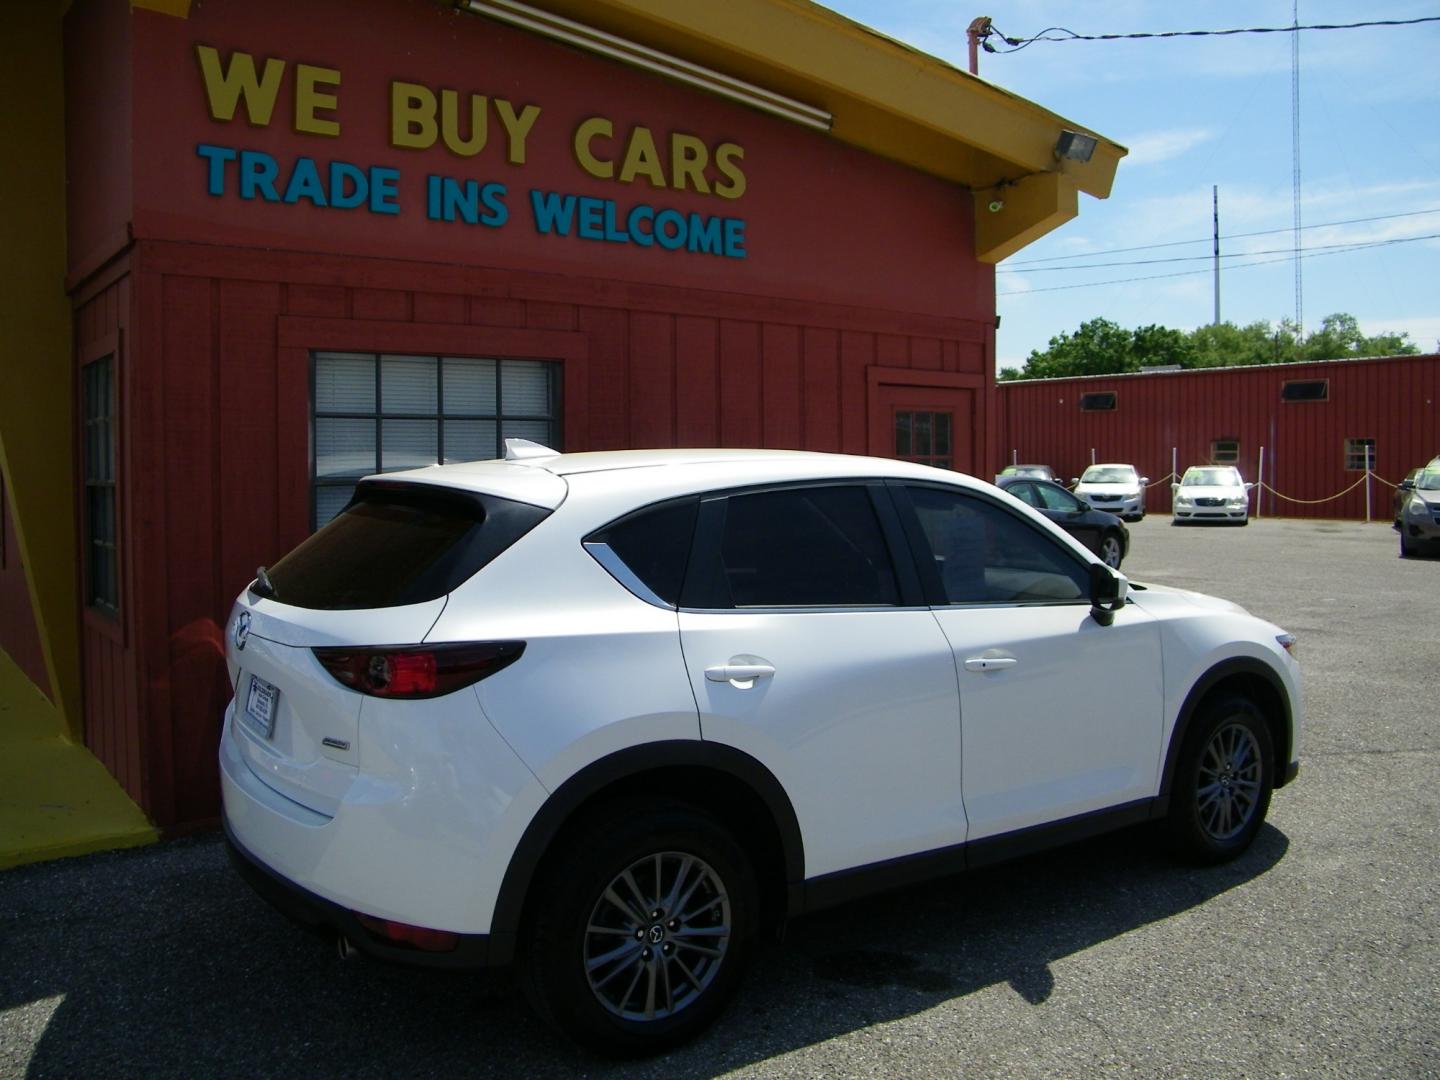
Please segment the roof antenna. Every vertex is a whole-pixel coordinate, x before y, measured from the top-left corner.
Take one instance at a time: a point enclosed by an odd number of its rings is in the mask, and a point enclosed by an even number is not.
[[[559,452],[551,448],[530,440],[519,438],[505,438],[504,443],[503,461],[520,461],[559,456]]]

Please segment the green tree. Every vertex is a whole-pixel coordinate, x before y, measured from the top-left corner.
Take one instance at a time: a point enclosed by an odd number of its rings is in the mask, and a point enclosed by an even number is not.
[[[1192,336],[1181,331],[1155,325],[1136,328],[1133,332],[1130,351],[1137,367],[1177,365],[1186,368],[1195,366],[1196,348]]]
[[[1409,341],[1408,333],[1376,335],[1370,338],[1363,334],[1355,317],[1346,313],[1335,313],[1324,318],[1319,329],[1307,336],[1301,349],[1302,358],[1308,360],[1325,360],[1367,356],[1412,355],[1419,352],[1418,346]]]
[[[1194,367],[1246,366],[1297,360],[1294,326],[1283,320],[1279,328],[1273,328],[1267,321],[1257,321],[1242,327],[1226,322],[1201,326],[1192,331],[1190,336],[1195,349]]]
[[[1007,368],[1000,371],[999,381],[1137,372],[1141,367],[1177,365],[1184,368],[1238,366],[1369,356],[1412,355],[1420,351],[1406,333],[1364,336],[1354,315],[1336,312],[1324,318],[1319,329],[1301,338],[1297,324],[1285,317],[1276,326],[1262,319],[1241,327],[1230,322],[1201,326],[1188,333],[1152,324],[1128,330],[1104,317],[1083,322],[1073,334],[1063,333],[1051,338],[1047,349],[1032,351],[1022,369]]]
[[[1133,333],[1106,319],[1096,318],[1083,323],[1074,334],[1063,333],[1051,338],[1047,350],[1031,352],[1019,377],[1027,379],[1106,374],[1137,370],[1140,366],[1133,353]]]

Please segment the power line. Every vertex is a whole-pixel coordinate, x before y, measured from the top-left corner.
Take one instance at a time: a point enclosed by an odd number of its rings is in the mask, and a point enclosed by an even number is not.
[[[1208,273],[1208,269],[1200,269],[1161,274],[1048,287],[1034,289],[997,292],[996,296],[1028,295],[1038,293],[1069,290],[1166,279]],[[1304,258],[1350,253],[1366,248],[1376,248],[1429,239],[1440,239],[1440,233],[1421,236],[1378,241],[1345,247],[1339,250],[1328,250],[1312,249],[1304,251],[1299,257]],[[1238,269],[1289,262],[1293,259],[1294,255],[1284,255],[1278,258],[1261,259],[1246,263],[1234,264],[1229,269]]]
[[[1005,35],[991,25],[982,36],[981,45],[987,52],[1004,54],[1018,51],[1036,42],[1103,41],[1222,36],[1249,34],[1293,33],[1314,30],[1349,30],[1365,28],[1407,26],[1440,21],[1440,15],[1402,20],[1378,20],[1339,24],[1320,24],[1180,31],[1092,34],[1080,34],[1063,27],[1050,27],[1029,38],[1016,38]],[[988,41],[991,35],[999,36],[1011,49],[997,49]]]
[[[1213,255],[1204,255],[1094,263],[1064,266],[1034,267],[1027,269],[997,269],[997,273],[1029,274],[1047,272],[1063,272],[1114,267],[1156,265],[1210,260]],[[1336,251],[1374,246],[1377,241],[1364,240],[1312,246],[1304,251]],[[1295,249],[1291,248],[1269,249],[1221,254],[1219,258],[1226,260],[1250,258],[1254,256],[1287,253],[1294,253]],[[1409,238],[1394,238],[1400,240],[1419,239],[1423,237]]]
[[[1102,255],[1117,254],[1210,242],[1212,238],[1208,236],[1193,239],[1117,248],[1099,249],[1079,253],[1008,262],[1005,267],[996,269],[1009,272],[1012,268],[1050,262],[1088,258]],[[1329,222],[1302,225],[1303,230],[1317,229],[1440,213],[1440,207],[1428,209]],[[1229,240],[1293,232],[1293,227],[1278,228],[1223,235],[1221,240]]]

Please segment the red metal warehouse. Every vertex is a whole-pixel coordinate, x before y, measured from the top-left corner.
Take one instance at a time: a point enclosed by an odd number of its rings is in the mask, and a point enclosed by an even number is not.
[[[1264,490],[1252,500],[1252,512],[1278,516],[1365,519],[1379,520],[1390,520],[1393,484],[1440,452],[1440,355],[1424,355],[1000,383],[997,396],[995,460],[1049,463],[1067,481],[1093,462],[1130,462],[1154,482],[1148,497],[1149,510],[1170,511],[1169,474],[1192,465],[1235,464],[1248,482],[1264,481]]]

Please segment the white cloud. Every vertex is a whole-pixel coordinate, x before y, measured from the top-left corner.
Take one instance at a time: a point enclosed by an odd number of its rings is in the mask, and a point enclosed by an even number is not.
[[[1211,128],[1180,128],[1143,133],[1120,139],[1121,143],[1129,147],[1130,152],[1124,164],[1129,167],[1152,165],[1181,156],[1196,147],[1215,138],[1217,133]]]

